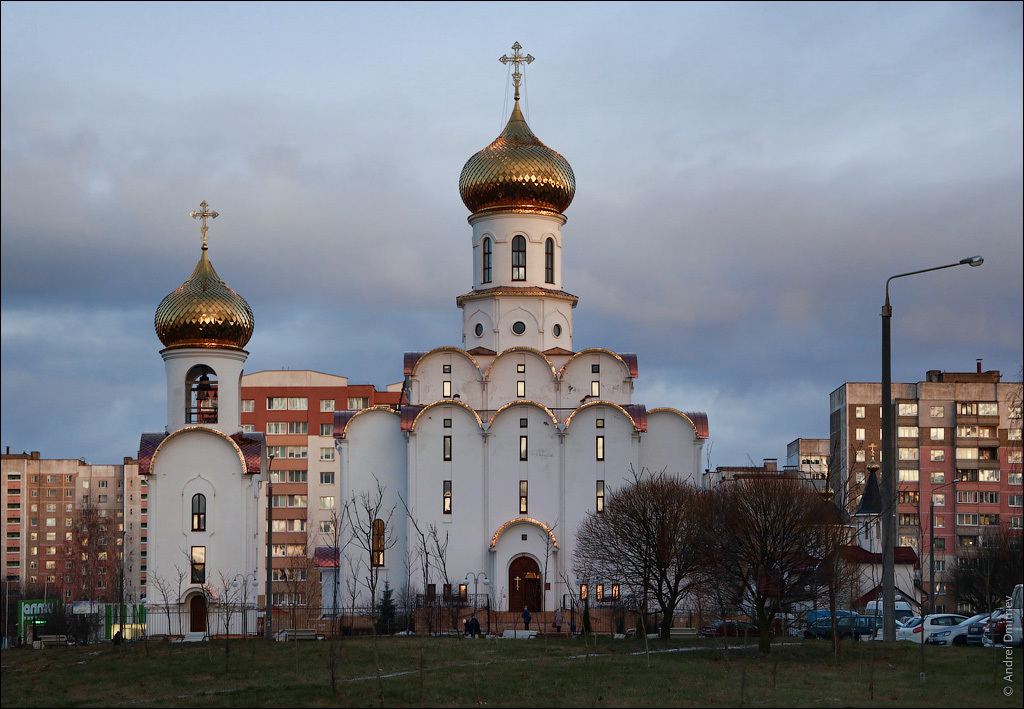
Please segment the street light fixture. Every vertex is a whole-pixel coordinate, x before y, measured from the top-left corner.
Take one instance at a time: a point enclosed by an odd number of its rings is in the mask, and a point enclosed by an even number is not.
[[[882,570],[883,602],[883,639],[888,642],[895,642],[895,525],[898,508],[897,501],[897,483],[894,466],[895,444],[891,390],[891,321],[892,309],[889,298],[889,283],[894,279],[962,265],[979,266],[984,262],[982,256],[972,256],[950,264],[895,275],[886,280],[885,301],[882,311],[882,433],[883,442],[882,453],[882,487],[888,507],[883,509],[882,522],[883,549]]]
[[[468,572],[465,578],[467,585],[471,577],[472,577],[474,585],[474,610],[473,615],[476,616],[478,608],[478,585],[480,582],[480,578],[484,577],[482,582],[485,587],[489,587],[490,582],[484,571],[479,572]],[[490,634],[490,624],[489,609],[488,611],[488,628],[487,633]],[[489,589],[488,591],[488,600],[489,598]],[[490,605],[488,602],[488,610]]]
[[[272,640],[272,614],[273,610],[272,589],[272,513],[273,501],[272,488],[273,484],[272,475],[272,465],[275,457],[274,453],[268,453],[267,500],[267,516],[266,533],[267,541],[265,608],[264,628],[266,640]]]
[[[231,584],[232,588],[238,588],[241,580],[242,604],[242,621],[243,639],[247,639],[247,617],[248,591],[250,587],[255,590],[258,586],[257,571],[250,574],[237,574]]]

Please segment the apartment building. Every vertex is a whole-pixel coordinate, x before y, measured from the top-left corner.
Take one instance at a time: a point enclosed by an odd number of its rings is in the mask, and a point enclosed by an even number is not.
[[[319,578],[313,578],[312,551],[314,546],[337,546],[337,522],[341,515],[340,474],[334,439],[334,412],[367,409],[376,406],[398,408],[402,395],[400,382],[381,391],[369,384],[350,384],[346,377],[305,370],[276,370],[243,375],[241,385],[241,420],[243,432],[265,433],[268,455],[272,457],[270,479],[273,484],[271,526],[273,601],[275,607],[307,604],[310,594],[319,594]],[[266,490],[261,493],[261,520],[266,520]]]
[[[92,465],[77,459],[43,459],[39,452],[12,454],[8,450],[0,458],[4,496],[5,562],[4,578],[10,592],[25,598],[62,598],[65,602],[86,601],[134,603],[144,599],[147,544],[145,483],[138,475],[138,461],[126,457],[121,465]]]
[[[953,565],[957,551],[986,543],[986,537],[999,528],[1018,530],[1022,527],[1021,383],[1002,382],[999,371],[982,372],[980,362],[976,372],[928,371],[923,382],[891,384],[895,409],[898,546],[914,547],[921,558],[920,587],[927,593],[930,589],[930,561],[934,550],[936,607],[952,610],[951,601],[945,597],[944,572]],[[834,456],[830,485],[842,494],[851,512],[858,507],[871,459],[881,462],[881,383],[845,383],[830,394],[830,446]]]

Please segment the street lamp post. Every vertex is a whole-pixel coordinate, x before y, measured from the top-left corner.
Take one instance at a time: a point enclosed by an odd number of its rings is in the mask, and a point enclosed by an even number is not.
[[[274,454],[268,454],[267,501],[267,517],[266,534],[267,540],[266,557],[266,583],[264,628],[266,640],[272,640],[272,614],[273,610],[272,591],[272,513],[273,501],[272,488],[273,484],[272,477],[272,465],[274,458]]]
[[[247,639],[247,609],[248,599],[247,595],[250,587],[254,589],[258,587],[258,582],[257,571],[250,574],[237,574],[231,584],[233,588],[238,588],[241,580],[242,604],[242,621],[243,639]]]
[[[471,577],[473,578],[474,588],[474,610],[473,615],[476,615],[478,608],[478,585],[480,582],[480,578],[484,577],[482,582],[485,587],[489,587],[490,582],[485,573],[482,571],[480,572],[468,572],[465,578],[467,585]],[[490,620],[488,611],[488,636],[490,633],[489,620]],[[488,600],[489,598],[489,590],[488,592]]]
[[[983,264],[982,256],[972,256],[950,264],[895,275],[887,279],[885,289],[885,302],[882,309],[882,434],[883,441],[882,456],[882,487],[888,507],[883,508],[882,523],[883,548],[882,569],[883,603],[883,639],[888,642],[895,642],[895,537],[897,506],[897,482],[895,472],[895,442],[891,390],[891,321],[892,309],[889,298],[889,283],[894,279],[962,265],[976,267]]]

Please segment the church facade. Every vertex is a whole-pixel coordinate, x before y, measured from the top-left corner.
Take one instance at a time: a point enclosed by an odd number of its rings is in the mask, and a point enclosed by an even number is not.
[[[577,527],[588,513],[602,513],[606,495],[640,469],[663,470],[699,485],[703,444],[708,437],[707,415],[632,402],[637,356],[596,347],[574,351],[573,311],[579,299],[562,288],[562,227],[576,188],[570,163],[534,136],[519,107],[520,63],[532,61],[516,44],[512,58],[516,103],[499,138],[470,158],[460,176],[459,192],[470,213],[473,288],[455,299],[462,312],[461,344],[404,355],[404,405],[334,413],[343,508],[342,529],[354,539],[338,552],[321,549],[318,558],[324,572],[324,608],[336,607],[339,594],[355,605],[370,604],[370,585],[378,599],[385,580],[393,587],[427,595],[477,593],[498,610],[550,610],[563,604],[564,594],[577,593],[572,558]],[[609,589],[622,580],[604,579]]]

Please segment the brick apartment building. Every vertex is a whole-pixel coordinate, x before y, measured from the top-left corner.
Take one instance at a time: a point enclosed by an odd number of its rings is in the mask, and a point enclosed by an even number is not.
[[[1019,531],[1022,525],[1021,383],[1002,383],[999,371],[982,372],[980,362],[976,372],[928,371],[924,382],[892,384],[896,432],[896,473],[898,478],[897,545],[915,548],[922,561],[918,576],[921,590],[928,595],[930,556],[934,548],[936,608],[952,610],[952,600],[945,597],[944,571],[953,565],[957,551],[983,544],[987,534],[1001,527]],[[833,457],[830,485],[852,513],[858,506],[871,459],[881,462],[881,383],[845,383],[830,394],[830,447]]]

